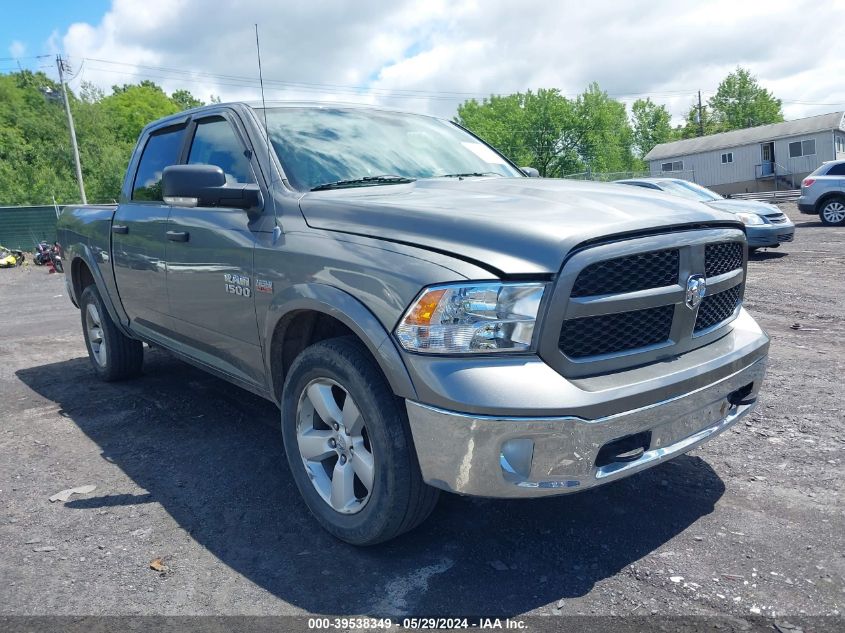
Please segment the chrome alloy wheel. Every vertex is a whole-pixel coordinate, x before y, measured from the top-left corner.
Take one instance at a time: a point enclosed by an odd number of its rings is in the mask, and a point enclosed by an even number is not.
[[[832,224],[837,224],[845,221],[845,204],[837,200],[833,200],[825,205],[822,211],[823,218],[828,222]]]
[[[372,491],[374,478],[374,458],[364,419],[348,391],[336,382],[327,378],[320,378],[310,382],[302,392],[297,407],[297,440],[299,452],[309,477],[317,492],[329,506],[339,513],[352,514],[359,512],[367,502]]]
[[[101,367],[105,367],[107,360],[106,354],[107,350],[101,320],[97,306],[92,303],[88,303],[86,310],[85,327],[92,354],[96,363]]]

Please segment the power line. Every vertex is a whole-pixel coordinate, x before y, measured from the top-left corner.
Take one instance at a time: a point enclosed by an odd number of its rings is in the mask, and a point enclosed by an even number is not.
[[[265,79],[265,83],[303,90],[334,93],[339,92],[365,93],[376,95],[386,94],[407,97],[429,98],[451,100],[455,97],[489,97],[492,93],[486,92],[439,91],[395,88],[384,88],[372,86],[302,82]],[[218,85],[252,86],[256,83],[254,78],[246,76],[204,72],[167,67],[115,61],[89,57],[83,58],[92,62],[103,63],[110,65],[152,70],[157,72],[156,77],[170,79],[169,74],[194,78],[203,77],[215,80],[225,80]],[[667,97],[693,95],[696,91],[686,90],[667,91],[656,92],[630,92],[608,93],[609,97],[642,96]],[[560,93],[564,96],[577,97],[583,93]],[[97,67],[100,71],[118,73],[119,71]],[[144,76],[140,73],[128,73],[124,74]],[[196,78],[189,80],[196,82]]]
[[[0,57],[0,61],[14,61],[32,59],[37,59],[48,58],[52,56],[48,54],[43,55],[29,56],[5,57]]]
[[[468,98],[481,99],[506,95],[488,92],[442,91],[357,85],[288,81],[275,79],[264,79],[264,84],[276,92],[289,91],[330,95],[353,95],[359,97],[371,96],[386,99],[406,99],[448,102]],[[189,84],[206,86],[210,83],[216,86],[252,89],[260,89],[259,82],[254,78],[248,76],[189,70],[171,67],[140,64],[90,57],[80,57],[80,71],[70,79],[75,79],[81,72],[86,61],[111,66],[111,68],[89,64],[86,70],[147,79],[170,80]],[[694,103],[697,90],[678,90],[649,91],[633,91],[627,92],[606,93],[610,98],[641,97],[664,98],[692,97]],[[844,107],[845,102],[814,102],[801,100],[781,99],[782,104],[813,106]],[[45,55],[0,59],[8,61],[19,59],[40,59]],[[584,93],[561,93],[563,97],[576,98]],[[704,97],[712,95],[711,91],[702,91]],[[117,70],[115,66],[124,67],[128,70]],[[154,72],[137,72],[139,69]]]

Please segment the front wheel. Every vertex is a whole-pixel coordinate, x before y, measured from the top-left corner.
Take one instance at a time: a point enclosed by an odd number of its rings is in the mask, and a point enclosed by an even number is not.
[[[80,305],[82,324],[86,345],[93,368],[101,379],[108,382],[122,380],[136,376],[140,374],[143,362],[143,347],[141,342],[128,337],[118,330],[108,313],[96,286],[90,284],[81,294]]]
[[[820,219],[825,225],[834,226],[841,226],[845,225],[845,198],[839,197],[835,197],[824,202],[820,211]]]
[[[394,395],[377,365],[364,345],[355,338],[346,337],[320,342],[304,350],[292,365],[285,381],[282,398],[282,428],[286,454],[296,484],[310,511],[324,528],[338,538],[354,545],[371,545],[389,540],[421,523],[435,507],[439,491],[424,484],[417,460],[403,403]]]

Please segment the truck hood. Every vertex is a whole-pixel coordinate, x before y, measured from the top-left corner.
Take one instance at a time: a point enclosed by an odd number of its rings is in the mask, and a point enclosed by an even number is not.
[[[533,178],[470,178],[466,179],[424,179],[408,184],[309,192],[300,198],[300,207],[309,226],[409,244],[453,255],[504,275],[557,273],[568,251],[584,241],[619,234],[706,224],[743,226],[733,217],[697,202],[690,202],[655,191],[597,183]]]

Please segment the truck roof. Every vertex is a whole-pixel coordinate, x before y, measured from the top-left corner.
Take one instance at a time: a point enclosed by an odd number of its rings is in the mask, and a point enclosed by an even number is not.
[[[202,113],[209,110],[221,107],[259,109],[264,107],[271,108],[337,108],[369,110],[410,114],[438,119],[441,118],[429,114],[371,104],[350,102],[318,101],[296,100],[297,101],[271,100],[263,102],[259,100],[242,100],[208,104],[186,110],[158,119],[147,124],[143,129],[142,134],[151,128],[165,127],[168,125],[180,122],[189,116]]]

